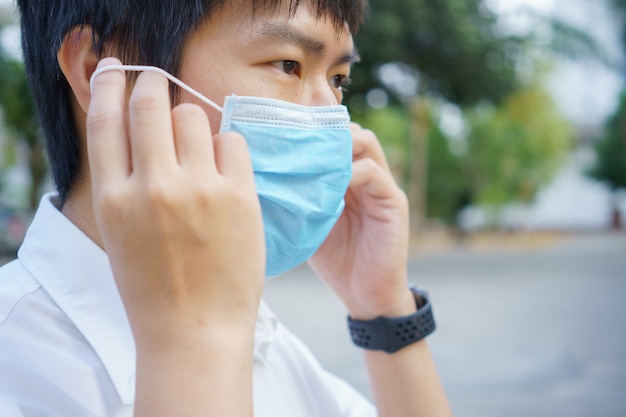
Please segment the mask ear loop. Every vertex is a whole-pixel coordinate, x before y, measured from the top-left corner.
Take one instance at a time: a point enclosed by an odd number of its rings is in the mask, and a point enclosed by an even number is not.
[[[102,73],[108,71],[116,70],[141,72],[146,71],[154,72],[165,76],[168,80],[177,85],[208,105],[220,112],[223,113],[223,108],[207,98],[191,87],[170,74],[162,69],[154,66],[130,65],[112,65],[98,68],[92,75],[90,79],[90,90],[93,91],[93,83],[96,77]]]

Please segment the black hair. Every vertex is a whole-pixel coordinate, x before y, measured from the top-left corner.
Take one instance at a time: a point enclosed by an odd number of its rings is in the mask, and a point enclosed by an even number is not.
[[[113,46],[124,63],[158,66],[175,75],[179,73],[184,43],[191,34],[218,9],[235,0],[17,0],[21,19],[22,46],[26,71],[44,137],[53,180],[63,201],[76,180],[80,167],[80,143],[72,108],[72,92],[58,64],[57,53],[66,35],[73,29],[83,26],[91,27],[94,52],[101,57],[105,48]],[[285,1],[289,1],[290,10],[293,14],[303,1],[310,3],[319,17],[328,16],[338,29],[347,23],[351,31],[355,32],[366,14],[367,0],[251,0],[254,15],[270,12],[280,7]]]

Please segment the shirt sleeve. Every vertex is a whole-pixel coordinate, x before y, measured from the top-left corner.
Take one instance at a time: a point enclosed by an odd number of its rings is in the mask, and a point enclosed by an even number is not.
[[[29,368],[5,356],[0,353],[0,416],[23,417],[39,416],[44,417],[64,417],[68,416],[85,417],[97,417],[81,404],[54,385]]]
[[[279,324],[277,329],[275,345],[277,351],[287,363],[287,365],[295,375],[296,382],[311,400],[309,404],[315,411],[311,414],[317,417],[377,417],[377,411],[373,404],[361,393],[345,381],[324,369],[317,359],[301,340],[287,330],[284,326]]]
[[[332,394],[329,398],[331,400],[325,402],[323,407],[320,407],[320,416],[333,415],[344,417],[377,417],[375,406],[353,387],[343,380],[325,370],[321,376],[323,385],[328,392]]]

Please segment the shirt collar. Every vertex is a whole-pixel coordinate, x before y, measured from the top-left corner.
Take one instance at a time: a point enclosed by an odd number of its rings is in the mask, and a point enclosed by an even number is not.
[[[18,254],[20,261],[76,326],[98,355],[109,375],[123,403],[130,406],[134,401],[135,389],[135,350],[133,336],[120,298],[106,253],[59,211],[55,204],[59,197],[51,193],[44,196]],[[255,330],[254,358],[262,360],[267,359],[267,350],[274,340],[278,321],[265,303],[261,302]]]
[[[47,194],[43,198],[18,254],[19,259],[74,324],[97,353],[110,376],[122,401],[126,406],[134,402],[135,353],[133,336],[114,280],[106,253],[91,240],[54,206],[58,199],[54,194]]]

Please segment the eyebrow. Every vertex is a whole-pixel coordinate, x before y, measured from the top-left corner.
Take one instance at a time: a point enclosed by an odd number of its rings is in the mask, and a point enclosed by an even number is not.
[[[266,23],[262,28],[260,32],[261,36],[283,44],[294,45],[317,57],[322,57],[328,49],[324,43],[310,37],[305,34],[298,31],[290,25],[281,23]],[[340,57],[336,60],[335,65],[352,64],[360,61],[360,56],[354,48]]]
[[[335,66],[341,65],[346,63],[351,65],[355,63],[361,62],[361,58],[356,49],[353,49],[353,50],[343,55],[336,61],[335,62]]]

